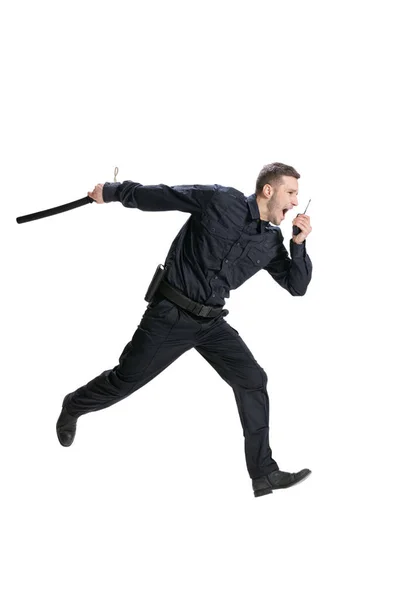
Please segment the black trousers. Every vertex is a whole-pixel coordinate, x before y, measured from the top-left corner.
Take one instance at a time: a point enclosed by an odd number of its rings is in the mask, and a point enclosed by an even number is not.
[[[112,369],[106,371],[65,397],[64,406],[72,416],[80,416],[86,413],[106,408],[128,396],[149,382],[186,351],[194,347],[233,389],[243,430],[247,470],[251,478],[257,478],[279,468],[273,459],[269,443],[269,398],[266,390],[267,376],[237,332],[223,318],[227,311],[213,318],[197,317],[180,308],[164,297],[156,295],[154,301],[149,304],[133,337],[125,347],[119,359],[119,364]]]

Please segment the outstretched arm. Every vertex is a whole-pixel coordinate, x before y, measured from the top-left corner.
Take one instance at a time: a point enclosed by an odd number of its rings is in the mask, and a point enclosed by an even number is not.
[[[196,185],[168,186],[163,184],[146,186],[128,180],[121,183],[111,183],[99,184],[88,195],[100,203],[105,202],[120,201],[125,207],[134,208],[138,208],[145,211],[165,211],[176,210],[189,213],[200,213],[204,210],[218,188],[218,184],[210,185]]]

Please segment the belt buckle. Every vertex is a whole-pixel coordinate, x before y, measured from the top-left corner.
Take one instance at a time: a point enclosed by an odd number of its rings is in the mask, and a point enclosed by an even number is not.
[[[198,315],[199,316],[203,317],[207,317],[211,311],[212,309],[212,307],[207,306],[203,305]]]

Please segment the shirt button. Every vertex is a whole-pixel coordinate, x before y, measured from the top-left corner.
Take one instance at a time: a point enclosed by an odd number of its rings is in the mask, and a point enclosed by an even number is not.
[[[260,260],[257,260],[257,263],[260,263]]]
[[[212,297],[215,297],[215,294],[212,294]]]
[[[238,246],[240,246],[240,243],[235,244]]]
[[[226,261],[225,259],[225,263],[228,263],[229,262],[228,258]]]
[[[218,279],[218,276],[215,276],[215,279]]]

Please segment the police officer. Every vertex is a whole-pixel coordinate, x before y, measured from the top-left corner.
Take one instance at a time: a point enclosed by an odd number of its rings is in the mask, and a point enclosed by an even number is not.
[[[75,436],[77,419],[84,414],[106,408],[128,396],[154,378],[187,350],[195,348],[231,387],[235,397],[243,431],[246,463],[255,497],[272,493],[273,489],[287,488],[305,479],[311,472],[308,468],[296,473],[282,472],[273,458],[269,442],[269,400],[267,392],[267,376],[235,329],[224,318],[229,312],[223,307],[230,292],[262,269],[293,296],[305,295],[312,273],[312,263],[307,253],[305,241],[311,231],[310,218],[304,214],[296,216],[293,222],[299,232],[290,239],[290,257],[283,243],[283,237],[279,227],[287,212],[298,205],[298,172],[291,166],[276,162],[264,166],[257,177],[255,193],[247,197],[237,189],[220,185],[165,186],[161,185],[146,186],[133,182],[97,184],[89,196],[98,203],[119,202],[125,207],[149,211],[179,210],[191,214],[171,245],[163,268],[158,268],[147,293],[148,306],[136,331],[121,353],[118,366],[106,371],[65,397],[56,428],[59,441],[63,446],[71,446]]]

